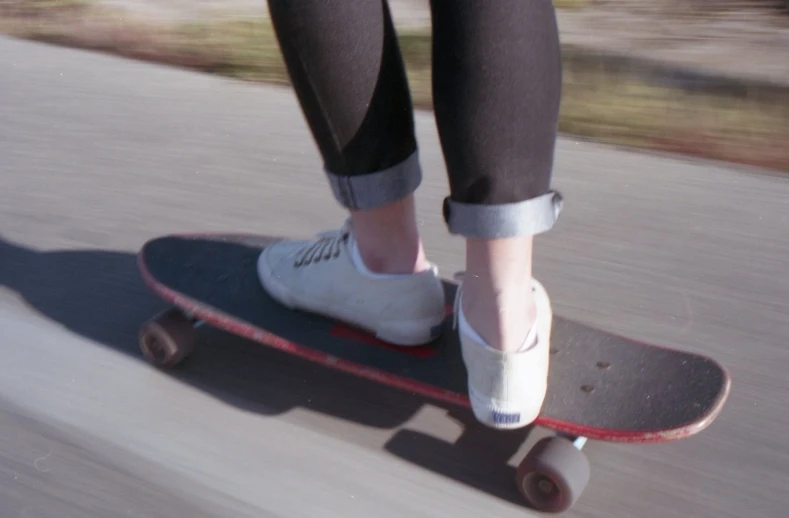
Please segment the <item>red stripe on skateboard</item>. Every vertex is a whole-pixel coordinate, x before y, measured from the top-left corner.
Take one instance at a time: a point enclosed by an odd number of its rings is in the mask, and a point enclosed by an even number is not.
[[[428,358],[434,356],[437,352],[434,348],[427,346],[399,346],[383,341],[364,331],[342,323],[337,323],[329,332],[329,334],[336,337],[355,341],[396,351],[400,353],[409,355],[420,358]],[[445,315],[448,316],[452,314],[453,310],[453,306],[449,304],[445,306]]]
[[[365,332],[349,326],[337,323],[329,332],[330,335],[341,338],[364,343],[370,345],[384,348],[420,358],[428,358],[434,356],[437,351],[429,346],[399,346],[385,342]]]

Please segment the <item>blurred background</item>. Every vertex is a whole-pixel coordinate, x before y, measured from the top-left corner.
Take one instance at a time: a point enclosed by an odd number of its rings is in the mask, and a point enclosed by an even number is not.
[[[176,372],[162,374],[145,365],[137,348],[137,327],[164,306],[140,282],[134,255],[144,241],[160,234],[196,230],[309,236],[343,217],[319,174],[321,164],[288,84],[264,0],[0,0],[0,393],[0,518],[292,516],[530,516],[512,486],[512,471],[525,450],[522,435],[482,430],[467,413],[314,366],[207,329],[202,351]],[[721,417],[700,436],[673,444],[643,446],[589,445],[593,481],[569,516],[783,518],[789,501],[789,411],[789,179],[789,1],[778,0],[555,0],[563,48],[564,82],[555,182],[568,201],[556,230],[539,238],[534,269],[550,290],[556,314],[634,338],[711,355],[733,372],[732,396]],[[448,186],[431,112],[429,1],[391,0],[413,91],[425,181],[419,192],[420,221],[430,255],[446,276],[462,268],[462,243],[446,234],[439,207]]]
[[[786,88],[789,83],[789,70],[785,50],[789,44],[789,9],[785,0],[555,0],[565,55],[565,84],[561,129],[565,132],[612,143],[679,152],[782,169],[789,167],[785,146],[779,145],[789,137]],[[266,3],[258,0],[1,0],[3,32],[26,38],[107,51],[127,56],[188,67],[247,80],[287,83],[279,53],[267,16]],[[416,102],[423,107],[430,107],[429,67],[430,33],[428,0],[394,0],[390,3],[402,37]]]

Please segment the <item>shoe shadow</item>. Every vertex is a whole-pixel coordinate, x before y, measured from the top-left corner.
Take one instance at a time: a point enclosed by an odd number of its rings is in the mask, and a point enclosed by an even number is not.
[[[274,349],[261,346],[220,330],[206,326],[200,329],[200,345],[192,356],[168,374],[229,404],[267,416],[275,416],[299,408],[371,427],[396,431],[384,447],[390,454],[507,501],[519,503],[520,499],[514,487],[514,468],[506,463],[522,446],[528,431],[502,432],[489,429],[478,423],[470,412],[327,368]],[[0,237],[0,285],[18,293],[31,308],[85,338],[146,363],[138,347],[138,333],[141,323],[170,306],[148,290],[137,271],[136,254],[101,250],[68,250],[40,252],[9,242]],[[427,434],[401,428],[426,404],[447,410],[449,418],[460,424],[464,430],[459,439],[449,442]]]
[[[479,424],[470,410],[463,408],[451,408],[446,415],[462,428],[460,436],[453,440],[436,437],[436,434],[404,429],[398,430],[384,446],[386,451],[406,461],[508,502],[523,505],[522,497],[517,491],[515,481],[517,465],[528,449],[538,439],[530,427],[526,430],[494,431]]]

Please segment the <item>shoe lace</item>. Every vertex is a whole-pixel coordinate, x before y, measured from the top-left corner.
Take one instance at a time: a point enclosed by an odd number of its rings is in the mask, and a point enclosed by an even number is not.
[[[300,250],[294,261],[294,267],[301,267],[320,262],[335,259],[340,256],[342,245],[349,239],[349,232],[344,226],[342,230],[336,231],[332,231],[319,234],[317,239]]]

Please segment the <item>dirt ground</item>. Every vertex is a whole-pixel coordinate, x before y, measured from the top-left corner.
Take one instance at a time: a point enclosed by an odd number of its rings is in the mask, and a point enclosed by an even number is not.
[[[255,16],[268,16],[267,0],[96,0],[103,4],[120,7],[136,13],[174,21],[208,17],[223,14],[235,14]],[[388,0],[394,16],[400,26],[419,27],[428,25],[430,19],[429,0]]]
[[[692,68],[735,77],[747,77],[789,85],[789,8],[786,0],[589,0],[588,6],[580,9],[560,9],[559,23],[562,40],[566,43],[618,54],[626,54],[679,64]],[[98,0],[103,3],[123,7],[137,13],[174,21],[216,16],[220,13],[256,16],[267,15],[266,0]],[[429,0],[389,0],[397,23],[403,27],[427,26],[429,22]]]

